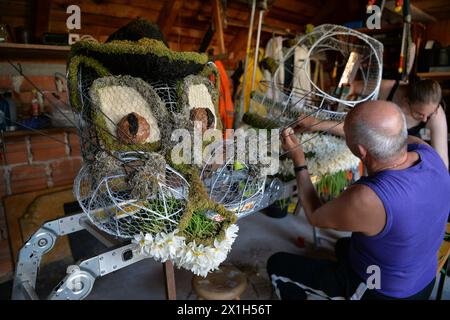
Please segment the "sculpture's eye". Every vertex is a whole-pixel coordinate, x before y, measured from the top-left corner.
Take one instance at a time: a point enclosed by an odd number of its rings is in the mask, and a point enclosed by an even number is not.
[[[148,103],[137,90],[131,87],[113,85],[102,88],[98,90],[99,102],[99,107],[104,114],[107,114],[111,121],[106,120],[106,125],[111,134],[115,135],[123,144],[138,143],[149,143],[158,141],[160,138],[160,133],[157,121]]]
[[[107,149],[124,150],[131,147],[131,150],[154,151],[158,150],[161,144],[162,134],[164,127],[164,123],[168,122],[168,113],[161,99],[149,84],[140,79],[128,76],[112,76],[96,79],[90,89],[90,95],[95,111],[95,123],[97,131]]]
[[[205,84],[196,84],[188,87],[188,103],[190,111],[190,116],[192,121],[200,121],[202,124],[202,131],[216,127],[216,119],[215,110],[211,95],[207,88]]]
[[[219,111],[218,110],[218,92],[207,78],[194,75],[190,75],[183,79],[179,88],[182,88],[178,92],[179,106],[180,106],[179,110],[184,114],[186,114],[190,121],[194,122],[194,125],[201,126],[200,128],[202,133],[209,129],[221,129],[220,117],[218,118]]]

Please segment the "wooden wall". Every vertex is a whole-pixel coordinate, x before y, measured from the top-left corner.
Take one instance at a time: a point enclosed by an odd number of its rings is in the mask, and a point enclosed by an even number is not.
[[[427,39],[432,40],[436,40],[440,42],[442,46],[450,46],[450,16],[449,19],[436,22],[437,23],[432,23],[427,26]]]

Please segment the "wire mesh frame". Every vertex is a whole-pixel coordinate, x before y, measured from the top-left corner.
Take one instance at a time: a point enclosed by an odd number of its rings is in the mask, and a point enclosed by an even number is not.
[[[201,172],[201,178],[208,192],[211,199],[223,205],[226,209],[235,213],[238,219],[242,218],[255,211],[261,202],[265,193],[266,176],[257,176],[250,174],[251,169],[248,164],[242,163],[243,168],[236,169],[234,156],[231,155],[226,151],[234,149],[234,141],[228,140],[218,144],[212,149],[214,150],[205,162]],[[225,160],[223,164],[218,164],[214,163],[215,157],[219,153],[225,156]]]
[[[130,238],[141,232],[146,233],[171,232],[176,228],[187,204],[189,185],[185,178],[167,165],[164,176],[158,176],[158,191],[142,199],[133,198],[126,184],[127,175],[121,170],[112,172],[99,181],[95,181],[88,166],[84,165],[74,181],[74,193],[80,205],[92,223],[105,232],[121,238]],[[128,162],[141,158],[133,152],[121,153],[121,159]]]
[[[277,69],[270,84],[262,83],[263,87],[258,89],[253,95],[254,100],[266,107],[268,115],[273,119],[283,118],[283,112],[287,121],[291,120],[300,113],[307,113],[319,109],[316,116],[320,119],[327,120],[343,120],[349,109],[362,102],[377,98],[381,84],[382,68],[382,53],[383,47],[381,43],[375,39],[346,27],[333,25],[322,25],[317,27],[310,33],[300,38],[296,45],[291,48],[284,57],[282,61],[278,61],[283,67],[294,54],[297,47],[303,46],[308,49],[307,56],[300,67],[294,66],[294,70],[300,69],[304,74],[312,90],[295,87],[291,82],[291,88],[284,87],[284,83],[277,81],[280,77],[281,71],[286,72],[282,66]],[[364,53],[358,70],[362,76],[363,80],[362,98],[355,100],[347,100],[331,95],[324,91],[311,79],[311,75],[307,71],[314,56],[324,51],[336,51],[346,56],[353,51]],[[354,44],[338,39],[345,36],[356,38],[361,44]],[[270,87],[274,100],[266,99],[266,93]],[[328,105],[338,104],[340,110],[329,110]],[[363,65],[369,66],[363,69]]]
[[[178,108],[177,101],[176,82],[174,81],[165,82],[161,81],[156,81],[158,82],[154,82],[150,83],[150,84],[155,91],[165,104],[168,111],[173,113],[177,112]]]
[[[99,178],[95,175],[96,155],[100,152],[105,152],[111,157],[126,166],[128,162],[145,158],[146,153],[139,150],[135,150],[131,152],[117,152],[109,151],[103,148],[97,133],[97,128],[92,119],[94,105],[92,103],[89,93],[90,87],[97,76],[93,71],[80,65],[77,76],[77,92],[81,105],[81,110],[76,112],[78,120],[78,130],[81,142],[81,148],[84,164],[77,177],[74,184],[74,192],[80,205],[91,221],[100,229],[115,236],[128,239],[141,232],[157,233],[161,231],[169,232],[175,229],[186,205],[189,184],[182,176],[170,167],[166,166],[165,175],[158,178],[158,190],[144,199],[133,198],[126,181],[128,177],[123,169],[118,169]],[[176,103],[175,86],[159,82],[156,86],[157,92],[166,103],[171,112]],[[105,121],[112,121],[105,113]],[[172,203],[177,205],[168,206],[168,199]],[[150,208],[144,205],[150,201]],[[109,133],[112,138],[116,139],[113,134]]]
[[[364,76],[364,83],[366,86],[371,75],[375,82],[372,90],[359,100],[345,100],[337,98],[327,93],[317,86],[317,85],[311,78],[309,72],[304,73],[314,88],[314,94],[324,97],[329,100],[344,104],[352,107],[360,103],[373,98],[377,96],[380,88],[382,75],[382,58],[383,46],[381,42],[364,34],[348,28],[341,26],[326,24],[317,27],[310,33],[300,38],[296,45],[289,50],[282,62],[285,63],[290,56],[294,53],[296,47],[304,45],[308,46],[308,42],[313,42],[308,51],[307,58],[302,65],[302,69],[305,71],[305,67],[309,65],[311,61],[311,57],[321,51],[314,51],[323,46],[322,51],[334,50],[342,53],[342,49],[352,48],[347,52],[343,52],[346,57],[350,51],[357,50],[360,52],[369,51],[365,58],[370,60],[367,72],[372,71],[370,67],[375,67],[378,69],[366,76],[360,65],[361,74]],[[351,36],[356,38],[364,43],[365,45],[351,44],[335,38],[338,36]],[[280,70],[279,67],[275,72],[274,79]],[[318,36],[318,40],[310,41]],[[340,44],[344,47],[339,47],[335,44]],[[371,61],[373,55],[376,61]],[[366,88],[361,91],[365,92],[368,89]],[[327,45],[327,40],[332,43]]]

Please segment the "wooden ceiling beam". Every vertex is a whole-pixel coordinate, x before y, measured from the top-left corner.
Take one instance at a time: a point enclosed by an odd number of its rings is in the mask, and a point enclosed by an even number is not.
[[[219,0],[211,0],[212,2],[213,7],[214,27],[214,33],[217,37],[217,38],[219,45],[219,54],[225,54],[226,52],[224,36],[223,23],[223,14],[220,2]]]
[[[340,3],[341,2],[335,1],[330,3],[327,0],[327,4],[322,6],[323,9],[318,12],[314,17],[311,22],[313,25],[317,25],[325,23],[329,20],[330,16],[335,12],[338,7]],[[324,2],[326,1],[321,1]]]
[[[161,30],[165,37],[167,37],[170,35],[172,27],[177,17],[179,12],[183,5],[183,1],[179,0],[168,0],[164,5],[159,15],[158,22],[157,22]]]
[[[159,12],[149,9],[144,10],[143,8],[135,7],[128,5],[112,3],[97,4],[90,0],[77,0],[77,5],[79,5],[81,9],[81,14],[89,13],[94,14],[103,15],[122,18],[128,18],[132,19],[140,17],[148,20],[154,23],[158,18]],[[58,4],[57,9],[65,11],[67,6],[73,3],[73,0],[51,0]],[[83,17],[81,23],[83,26]]]

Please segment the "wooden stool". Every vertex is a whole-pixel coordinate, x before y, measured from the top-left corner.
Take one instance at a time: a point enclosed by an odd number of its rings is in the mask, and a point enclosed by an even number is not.
[[[245,290],[247,286],[247,279],[244,273],[243,273],[233,266],[225,265],[219,268],[220,269],[210,273],[205,278],[198,276],[194,276],[192,279],[192,285],[193,289],[201,301],[202,300],[240,300],[240,296]]]
[[[440,275],[436,298],[437,300],[441,300],[442,293],[444,286],[449,266],[450,244],[450,240],[446,240],[444,239],[439,250],[438,255],[438,264],[437,275],[441,274]],[[446,230],[446,237],[448,237],[450,233],[450,223],[447,223]]]

